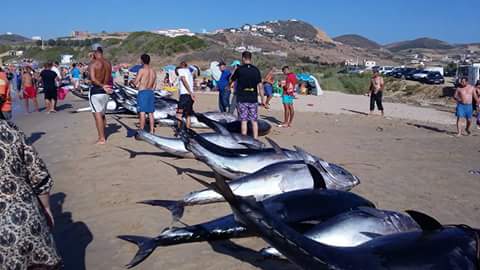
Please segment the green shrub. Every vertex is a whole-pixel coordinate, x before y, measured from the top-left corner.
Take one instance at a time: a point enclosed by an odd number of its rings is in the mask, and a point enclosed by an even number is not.
[[[172,38],[148,32],[134,32],[127,37],[120,45],[121,50],[134,54],[148,53],[161,56],[168,56],[177,53],[186,52],[192,50],[197,50],[206,47],[205,41],[196,37],[183,36]]]
[[[345,89],[341,81],[336,77],[331,77],[327,78],[324,78],[320,80],[320,84],[323,90],[336,91],[344,91]]]

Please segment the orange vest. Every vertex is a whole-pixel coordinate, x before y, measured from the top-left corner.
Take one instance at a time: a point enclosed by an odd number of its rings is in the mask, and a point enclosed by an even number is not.
[[[12,108],[12,102],[10,93],[9,88],[9,82],[5,73],[0,73],[0,96],[6,101],[1,105],[0,106],[0,111],[3,112],[10,112]]]

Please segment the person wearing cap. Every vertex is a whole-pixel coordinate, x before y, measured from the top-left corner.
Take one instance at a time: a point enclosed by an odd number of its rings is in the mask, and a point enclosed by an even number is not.
[[[220,79],[216,82],[219,93],[219,108],[220,112],[227,112],[229,111],[230,103],[230,92],[229,81],[231,74],[230,69],[229,71],[226,67],[226,63],[222,61],[218,65],[222,73]]]
[[[94,46],[95,50],[94,53],[94,57],[89,65],[89,71],[90,81],[93,83],[89,93],[89,99],[98,134],[98,139],[96,144],[101,145],[106,143],[105,131],[106,123],[105,115],[109,96],[112,92],[112,65],[103,56],[103,49],[99,46]]]

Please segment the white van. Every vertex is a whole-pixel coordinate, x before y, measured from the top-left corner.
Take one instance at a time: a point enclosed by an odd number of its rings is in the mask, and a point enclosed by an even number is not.
[[[471,85],[475,85],[480,79],[480,64],[475,64],[471,66],[470,65],[468,72],[468,76],[469,84]]]
[[[443,77],[444,75],[444,68],[442,67],[427,67],[425,68],[424,69],[424,70],[432,72],[439,72]]]
[[[381,66],[383,67],[379,67],[378,70],[380,74],[385,74],[389,72],[393,71],[394,67],[390,66]]]

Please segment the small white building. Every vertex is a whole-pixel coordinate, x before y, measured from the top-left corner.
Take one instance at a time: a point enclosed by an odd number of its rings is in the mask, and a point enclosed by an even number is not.
[[[300,42],[304,42],[305,40],[305,39],[296,35],[295,34],[294,39],[295,41]]]
[[[70,64],[72,61],[73,55],[65,54],[63,55],[61,55],[61,64]]]
[[[242,29],[244,31],[250,31],[251,29],[251,25],[247,24],[243,26]]]
[[[177,29],[165,29],[155,30],[151,32],[162,35],[173,38],[175,37],[184,36],[195,36],[195,34],[188,29],[184,28],[181,28]]]
[[[376,61],[369,60],[365,60],[364,63],[365,68],[367,69],[371,69],[376,66]]]
[[[31,39],[35,41],[39,41],[43,39],[39,36],[33,36]]]

